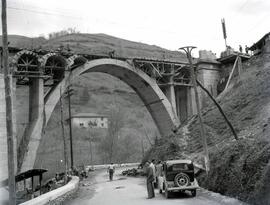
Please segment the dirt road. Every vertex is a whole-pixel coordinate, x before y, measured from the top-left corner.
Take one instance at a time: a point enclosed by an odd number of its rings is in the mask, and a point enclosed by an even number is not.
[[[189,194],[182,195],[176,194],[173,198],[169,199],[165,198],[164,194],[159,194],[157,189],[156,192],[156,197],[153,199],[147,199],[147,193],[144,178],[124,177],[120,175],[121,170],[117,169],[113,182],[108,180],[108,174],[104,171],[100,171],[100,173],[97,173],[88,180],[82,181],[81,186],[76,198],[66,203],[66,204],[71,205],[78,205],[76,204],[85,205],[91,204],[100,205],[122,205],[126,204],[131,205],[147,205],[151,204],[156,205],[171,205],[175,204],[182,205],[244,205],[244,203],[234,199],[201,189],[197,193],[197,197],[192,198]]]

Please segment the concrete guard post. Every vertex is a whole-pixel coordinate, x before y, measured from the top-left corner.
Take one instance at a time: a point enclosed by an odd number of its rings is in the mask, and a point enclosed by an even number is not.
[[[56,203],[57,199],[64,197],[62,198],[64,198],[69,194],[76,192],[79,186],[79,177],[73,176],[71,180],[65,185],[47,193],[40,195],[40,196],[25,202],[20,204],[21,205],[41,205],[54,204],[58,204],[53,202],[55,201]]]

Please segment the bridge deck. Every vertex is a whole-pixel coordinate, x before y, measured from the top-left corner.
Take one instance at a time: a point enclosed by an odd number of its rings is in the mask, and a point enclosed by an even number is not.
[[[236,53],[233,53],[227,56],[223,57],[222,57],[216,60],[218,61],[225,64],[232,63],[236,60],[237,56],[240,56],[242,60],[248,60],[251,56],[247,54],[235,52]]]

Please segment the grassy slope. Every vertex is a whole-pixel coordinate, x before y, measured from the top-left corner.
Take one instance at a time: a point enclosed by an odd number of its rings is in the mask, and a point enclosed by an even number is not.
[[[104,34],[68,34],[70,35],[61,36],[53,39],[47,40],[41,37],[35,38],[31,38],[23,36],[15,35],[10,35],[9,38],[10,46],[14,47],[23,48],[40,48],[48,50],[55,50],[62,46],[66,49],[68,44],[72,52],[82,54],[91,54],[108,55],[110,51],[115,51],[115,56],[120,57],[134,58],[138,57],[145,58],[150,58],[165,59],[175,61],[186,61],[186,55],[178,51],[171,51],[154,45],[150,45],[143,43],[135,42],[119,38]],[[0,35],[0,40],[2,39]],[[0,43],[1,46],[1,40]]]
[[[210,152],[211,170],[208,177],[204,176],[200,177],[201,185],[211,190],[224,194],[236,197],[254,204],[270,204],[269,197],[269,193],[270,189],[269,185],[270,175],[269,169],[270,147],[269,141],[270,121],[270,85],[269,81],[270,75],[270,56],[253,57],[250,61],[245,64],[245,71],[242,75],[240,81],[235,79],[228,91],[217,98],[235,128],[240,138],[239,142],[235,141],[228,127],[225,123],[219,112],[211,102],[208,102],[208,106],[203,110],[203,117],[207,133],[208,141],[210,148]],[[171,140],[165,144],[158,141],[156,146],[150,153],[150,157],[154,157],[153,153],[163,153],[163,158],[170,156],[172,152],[179,157],[184,155],[199,161],[202,160],[199,130],[199,127],[195,117],[189,121],[187,125],[175,136],[170,136]],[[168,146],[174,146],[173,150],[168,149]],[[163,144],[161,148],[159,144]]]
[[[24,36],[16,35],[9,35],[8,38],[9,46],[13,47],[22,48],[34,48],[39,46],[40,45],[44,44],[46,41],[46,39],[41,37],[33,38],[28,37]],[[2,47],[2,36],[0,36],[0,44]]]
[[[174,60],[186,60],[185,55],[179,52],[174,51],[170,51],[154,45],[150,45],[126,40],[104,34],[73,34],[69,35],[63,36],[47,41],[47,43],[43,44],[43,48],[47,49],[51,49],[51,48],[55,49],[62,45],[66,47],[68,43],[72,51],[76,53],[91,54],[95,54],[108,55],[109,52],[114,50],[116,56],[133,58],[136,57],[152,58],[165,59],[163,58]]]
[[[234,83],[227,92],[218,97],[220,104],[236,130],[240,138],[249,138],[268,137],[265,131],[267,127],[269,115],[270,87],[268,80],[270,76],[269,61],[268,57],[259,57],[251,59],[245,66],[246,70],[242,75],[240,80],[234,78]],[[212,103],[209,103],[209,105],[203,112],[203,116],[207,131],[209,144],[218,144],[224,140],[228,139],[230,141],[234,139],[228,127],[224,122],[224,120],[218,111]],[[199,142],[199,131],[198,123],[192,123],[189,127],[191,135],[189,143],[190,147],[197,147],[193,150],[196,151],[201,148],[197,145]]]

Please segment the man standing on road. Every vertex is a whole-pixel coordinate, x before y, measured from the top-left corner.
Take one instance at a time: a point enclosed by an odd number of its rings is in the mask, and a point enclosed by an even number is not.
[[[150,162],[150,166],[153,170],[154,182],[153,182],[155,189],[157,187],[156,184],[157,186],[156,181],[157,183],[156,178],[156,172],[155,159],[152,159],[151,164]]]
[[[163,184],[162,171],[162,164],[160,160],[159,160],[157,165],[156,166],[156,176],[157,184],[160,191],[161,189]]]
[[[149,162],[147,161],[145,164],[146,170],[147,182],[146,180],[147,184],[147,189],[148,195],[148,199],[150,199],[154,197],[155,197],[154,186],[153,184],[154,180],[154,176],[152,167],[151,167]]]
[[[113,163],[111,163],[108,168],[109,178],[111,182],[113,180],[113,176],[115,169],[115,167]]]

